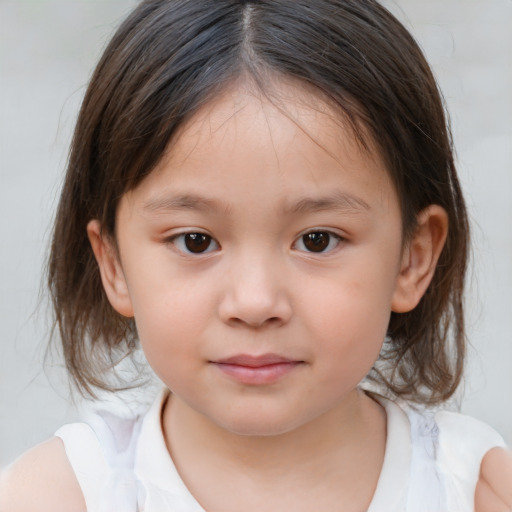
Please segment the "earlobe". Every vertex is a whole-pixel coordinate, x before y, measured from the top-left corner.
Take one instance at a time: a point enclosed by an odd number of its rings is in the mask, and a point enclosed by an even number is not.
[[[133,317],[133,309],[126,280],[116,251],[111,240],[102,233],[100,221],[96,220],[91,220],[87,226],[87,232],[89,240],[99,268],[102,282],[105,292],[112,306],[117,312],[126,317]]]
[[[448,216],[445,210],[437,205],[431,205],[419,213],[417,220],[417,228],[412,238],[404,249],[400,271],[397,280],[392,302],[392,312],[403,313],[413,310],[419,302],[426,291],[433,277],[440,255],[445,243],[448,231]]]

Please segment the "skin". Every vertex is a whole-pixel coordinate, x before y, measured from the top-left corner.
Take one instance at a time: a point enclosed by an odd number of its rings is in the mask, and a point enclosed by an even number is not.
[[[378,152],[363,153],[337,116],[320,101],[311,107],[311,96],[292,86],[281,86],[272,103],[246,84],[237,84],[191,119],[155,170],[138,187],[121,198],[117,216],[116,244],[102,233],[98,220],[88,224],[88,233],[111,305],[123,316],[134,317],[148,362],[173,393],[163,411],[162,425],[168,448],[186,485],[207,511],[312,510],[363,510],[369,507],[382,466],[386,437],[386,420],[383,408],[356,387],[378,358],[391,311],[404,312],[414,308],[430,283],[448,229],[446,213],[435,204],[420,213],[414,239],[403,242],[398,199]],[[23,456],[4,479],[5,510],[86,510],[60,441],[54,439]],[[268,382],[246,383],[226,372],[222,361],[240,354],[250,355],[275,354],[290,362],[282,375]],[[511,461],[485,458],[476,502],[504,488],[494,475]],[[62,501],[45,489],[49,460],[53,463],[52,479],[62,473]],[[190,253],[185,233],[202,233],[204,252]],[[304,236],[313,232],[329,242],[321,252],[312,251]],[[30,488],[25,506],[15,504],[13,489]],[[225,481],[230,481],[229,501],[226,497]]]

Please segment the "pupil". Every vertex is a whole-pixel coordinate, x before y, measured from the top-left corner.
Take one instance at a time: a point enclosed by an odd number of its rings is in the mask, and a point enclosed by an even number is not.
[[[330,238],[328,233],[316,232],[312,233],[309,233],[303,236],[303,241],[305,246],[309,251],[314,252],[321,252],[326,249],[329,244]]]
[[[196,253],[200,253],[205,251],[210,247],[211,237],[208,236],[201,233],[190,233],[185,235],[185,244],[187,248],[190,252]]]

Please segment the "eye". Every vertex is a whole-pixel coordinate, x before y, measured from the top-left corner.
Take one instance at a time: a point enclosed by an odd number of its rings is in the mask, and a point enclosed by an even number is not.
[[[190,233],[184,233],[172,237],[170,241],[183,253],[196,254],[201,254],[210,252],[219,249],[219,244],[210,236],[204,233],[197,232],[197,233],[192,232]]]
[[[294,245],[294,248],[302,251],[314,253],[323,253],[330,252],[338,246],[342,239],[341,237],[331,232],[325,231],[311,231],[301,236]]]

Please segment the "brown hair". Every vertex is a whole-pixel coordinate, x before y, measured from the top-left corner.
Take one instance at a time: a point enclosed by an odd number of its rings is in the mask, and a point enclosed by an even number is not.
[[[417,214],[431,203],[443,206],[449,217],[449,234],[431,285],[417,307],[409,313],[391,315],[387,341],[372,378],[384,383],[392,393],[419,402],[437,403],[451,396],[460,382],[463,367],[465,339],[462,297],[468,252],[468,219],[454,164],[451,140],[438,87],[419,47],[404,27],[385,9],[373,0],[143,0],[116,32],[96,68],[82,104],[72,144],[65,181],[55,222],[48,272],[48,280],[67,367],[80,391],[94,395],[94,388],[109,389],[103,373],[138,345],[134,321],[117,315],[106,298],[85,228],[90,219],[99,219],[106,234],[114,237],[117,203],[124,193],[137,186],[159,161],[176,132],[191,115],[238,78],[249,75],[262,89],[268,85],[268,76],[286,77],[313,89],[337,106],[363,144],[366,132],[378,146],[396,188],[401,204],[405,241],[414,231]]]

